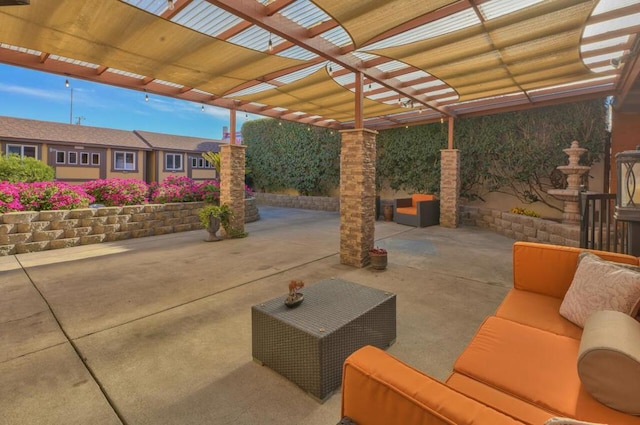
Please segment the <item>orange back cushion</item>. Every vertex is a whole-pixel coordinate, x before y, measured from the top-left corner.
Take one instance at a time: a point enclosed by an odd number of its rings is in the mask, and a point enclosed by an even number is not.
[[[435,195],[431,194],[413,194],[412,197],[412,206],[416,207],[416,202],[421,201],[429,200],[433,200],[435,199]]]

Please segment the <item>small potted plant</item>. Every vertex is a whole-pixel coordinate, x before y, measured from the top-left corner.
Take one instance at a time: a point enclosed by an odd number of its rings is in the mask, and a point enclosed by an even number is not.
[[[208,238],[204,240],[208,242],[222,240],[216,235],[221,225],[228,233],[231,228],[231,220],[233,216],[233,212],[227,204],[223,204],[221,205],[205,205],[199,212],[199,216],[202,226],[208,231]]]
[[[386,269],[387,265],[387,252],[384,248],[374,247],[369,250],[370,259],[371,267],[376,270],[382,270]]]
[[[304,282],[299,280],[291,280],[289,284],[289,294],[285,300],[285,305],[290,308],[296,307],[301,304],[304,298],[303,294],[298,291],[304,286]]]

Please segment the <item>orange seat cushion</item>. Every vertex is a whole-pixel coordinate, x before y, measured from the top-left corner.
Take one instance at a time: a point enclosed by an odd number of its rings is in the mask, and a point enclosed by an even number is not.
[[[498,317],[489,317],[480,328],[472,341],[455,363],[454,371],[551,412],[557,412],[559,416],[564,416],[586,421],[623,425],[640,425],[640,417],[634,417],[612,409],[596,401],[582,386],[577,373],[577,359],[580,341],[566,336],[558,335]]]
[[[495,315],[503,318],[558,334],[580,340],[582,333],[582,329],[566,319],[559,314],[559,310],[562,300],[554,297],[516,289],[512,289],[507,295],[497,310]]]
[[[546,411],[527,402],[521,400],[501,391],[459,373],[452,373],[446,382],[448,386],[458,391],[479,402],[490,406],[504,414],[516,418],[523,422],[531,424],[543,424],[549,419],[557,415],[555,413]]]
[[[398,207],[396,210],[398,213],[412,215],[417,215],[417,207]]]

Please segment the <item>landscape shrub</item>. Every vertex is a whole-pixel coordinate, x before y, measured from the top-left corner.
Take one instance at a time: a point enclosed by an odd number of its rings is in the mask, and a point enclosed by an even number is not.
[[[87,182],[82,185],[86,192],[95,198],[95,202],[107,206],[113,206],[136,205],[143,204],[148,201],[149,187],[146,182],[136,179],[129,179],[112,178],[108,179],[101,179]]]
[[[62,210],[85,208],[94,200],[93,196],[86,193],[82,187],[59,182],[38,182],[28,183],[20,182],[16,183],[6,182],[0,182],[0,212],[23,211]]]
[[[54,169],[43,162],[34,158],[28,157],[21,157],[15,154],[11,154],[7,156],[0,154],[0,181],[17,182],[27,182],[50,181],[54,180]]]
[[[151,184],[151,201],[155,203],[180,202],[188,202],[199,201],[198,196],[198,185],[190,178],[186,176],[168,176],[159,184]]]

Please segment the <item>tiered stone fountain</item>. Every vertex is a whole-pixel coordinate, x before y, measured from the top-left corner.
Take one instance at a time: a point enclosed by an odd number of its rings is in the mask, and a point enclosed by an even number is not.
[[[564,201],[562,224],[580,224],[580,215],[578,203],[582,175],[588,172],[591,167],[578,165],[580,156],[588,150],[584,148],[580,148],[578,141],[572,141],[571,147],[563,150],[569,157],[569,165],[558,166],[557,169],[567,176],[567,188],[563,189],[556,189],[548,190],[547,193],[559,199]]]

